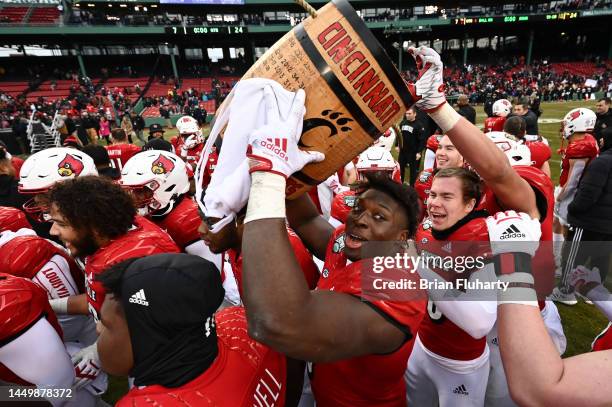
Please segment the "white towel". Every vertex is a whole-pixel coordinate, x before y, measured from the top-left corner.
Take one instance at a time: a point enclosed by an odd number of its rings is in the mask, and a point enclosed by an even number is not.
[[[202,212],[207,216],[222,219],[212,227],[211,232],[216,233],[235,218],[235,214],[246,205],[250,190],[250,178],[246,161],[246,153],[248,145],[248,136],[254,130],[267,124],[263,89],[267,86],[271,87],[277,100],[281,117],[287,117],[296,93],[285,90],[278,82],[268,79],[254,78],[240,81],[231,92],[223,111],[219,112],[208,139],[196,171],[196,200]],[[203,165],[207,162],[211,149],[224,127],[223,143],[216,167],[205,193],[202,189]]]

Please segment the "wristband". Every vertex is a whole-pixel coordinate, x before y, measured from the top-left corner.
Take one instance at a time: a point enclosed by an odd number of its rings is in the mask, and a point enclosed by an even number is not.
[[[440,128],[444,134],[453,128],[461,118],[462,116],[457,113],[446,101],[445,103],[435,110],[431,112],[428,112],[429,116],[433,119]]]
[[[534,279],[531,274],[522,272],[517,272],[510,274],[506,274],[499,277],[500,282],[509,284],[506,289],[500,288],[498,291],[498,305],[509,304],[513,304],[528,305],[538,307],[537,295],[534,286]]]
[[[246,215],[244,223],[262,219],[280,218],[284,219],[286,215],[285,206],[285,195],[286,181],[285,177],[276,173],[261,171],[256,171],[251,174],[251,186]]]
[[[56,314],[67,314],[68,306],[68,298],[70,297],[65,297],[61,298],[48,300],[51,307]]]

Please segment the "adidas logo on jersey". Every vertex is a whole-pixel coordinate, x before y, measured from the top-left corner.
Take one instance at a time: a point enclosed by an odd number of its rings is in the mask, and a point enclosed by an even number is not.
[[[510,239],[515,238],[524,238],[527,236],[519,230],[515,225],[512,225],[506,229],[500,237],[500,240]]]
[[[145,306],[149,306],[149,304],[145,296],[144,289],[142,289],[132,295],[129,299],[129,302]]]
[[[453,392],[454,394],[469,395],[469,393],[466,388],[465,385],[462,384],[454,389]]]

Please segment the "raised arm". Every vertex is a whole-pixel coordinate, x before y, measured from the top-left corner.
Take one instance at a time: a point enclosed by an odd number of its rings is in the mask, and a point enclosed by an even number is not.
[[[350,295],[327,291],[309,291],[288,239],[285,227],[285,194],[286,178],[309,162],[323,158],[320,153],[309,153],[298,150],[297,143],[300,134],[296,129],[296,123],[302,123],[304,92],[298,91],[290,117],[286,120],[272,117],[269,124],[251,134],[251,186],[243,239],[243,266],[244,296],[250,336],[293,358],[318,362],[338,360],[360,355],[392,352],[402,345],[406,338],[405,333],[387,320],[365,303]],[[287,141],[287,159],[277,156],[275,152],[265,148],[266,143],[258,142],[270,137]],[[304,229],[304,224],[296,223],[297,230]]]
[[[417,107],[427,112],[441,129],[450,139],[465,159],[483,179],[492,190],[503,207],[527,213],[534,217],[540,217],[537,207],[534,192],[528,183],[519,176],[513,169],[502,151],[484,135],[481,130],[457,113],[446,101],[444,93],[443,70],[443,65],[438,54],[432,49],[425,47],[408,49],[416,60],[419,71],[419,80],[410,88],[415,98]]]

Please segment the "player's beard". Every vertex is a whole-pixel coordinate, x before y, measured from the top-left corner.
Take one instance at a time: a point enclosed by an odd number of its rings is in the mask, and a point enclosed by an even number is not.
[[[79,257],[83,258],[90,255],[94,254],[99,248],[98,244],[96,243],[92,233],[84,233],[79,241],[71,242],[71,245],[76,249],[76,253],[74,253],[69,249],[73,257]]]

